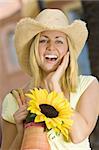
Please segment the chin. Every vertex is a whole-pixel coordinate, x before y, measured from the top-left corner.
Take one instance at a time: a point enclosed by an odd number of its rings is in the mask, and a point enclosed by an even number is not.
[[[44,65],[40,65],[41,69],[46,73],[50,73],[56,71],[56,70],[58,67],[60,63],[59,61],[58,63],[54,64],[49,64],[45,63]]]
[[[55,66],[56,67],[47,68],[43,68],[44,72],[49,73],[56,71],[57,67]]]

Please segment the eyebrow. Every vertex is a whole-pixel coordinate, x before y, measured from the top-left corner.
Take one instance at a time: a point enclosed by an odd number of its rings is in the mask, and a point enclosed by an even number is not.
[[[47,36],[43,35],[39,36],[42,37],[49,38]]]
[[[58,38],[66,38],[61,36],[56,36],[55,38],[57,39]],[[44,36],[42,37],[48,38],[49,38],[49,37],[45,35],[41,35],[41,37]]]

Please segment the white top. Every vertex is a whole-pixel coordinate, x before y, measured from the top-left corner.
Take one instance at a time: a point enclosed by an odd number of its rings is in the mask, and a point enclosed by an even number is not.
[[[65,141],[63,136],[61,135],[63,134],[57,135],[56,135],[54,131],[52,130],[54,129],[51,130],[47,133],[49,144],[50,142],[51,150],[89,150],[91,149],[90,146],[88,138],[85,139],[85,140],[78,144],[74,144],[71,142],[67,142]],[[2,105],[2,118],[7,121],[15,124],[15,122],[13,116],[13,115],[19,107],[17,102],[16,100],[10,92],[5,98]],[[79,82],[77,90],[75,93],[70,93],[70,103],[71,107],[75,109],[80,97],[87,88],[92,82],[95,78],[96,77],[90,76],[86,76],[80,75],[79,78]]]

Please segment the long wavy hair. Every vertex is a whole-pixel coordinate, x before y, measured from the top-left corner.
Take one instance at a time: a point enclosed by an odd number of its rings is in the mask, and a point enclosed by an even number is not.
[[[70,39],[69,38],[68,36],[67,39],[68,42],[70,55],[69,62],[68,66],[65,72],[61,78],[60,80],[60,84],[64,92],[67,88],[69,92],[75,92],[77,87],[78,81],[78,69],[77,58],[75,50],[75,46],[73,44],[69,44],[72,43]],[[40,33],[37,35],[36,35],[32,43],[30,50],[30,61],[29,59],[31,71],[33,79],[32,86],[35,87],[40,87],[41,80],[42,82],[43,80],[43,71],[39,66],[40,60],[38,52],[38,47],[39,43]]]

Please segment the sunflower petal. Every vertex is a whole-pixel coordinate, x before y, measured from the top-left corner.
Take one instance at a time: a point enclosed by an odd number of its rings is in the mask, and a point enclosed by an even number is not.
[[[41,114],[42,115],[37,115],[35,118],[34,122],[43,122],[45,117],[45,116]]]
[[[35,96],[33,94],[29,93],[28,93],[24,95],[30,98],[30,99],[34,99],[35,101]]]
[[[47,127],[47,129],[52,129],[53,127],[51,119],[46,117],[45,119],[45,123]]]

